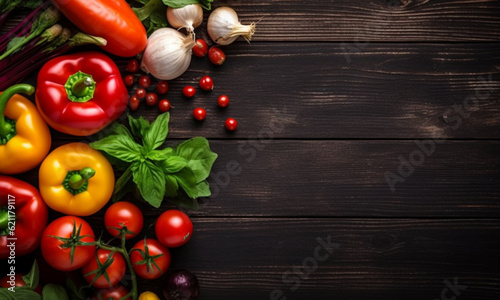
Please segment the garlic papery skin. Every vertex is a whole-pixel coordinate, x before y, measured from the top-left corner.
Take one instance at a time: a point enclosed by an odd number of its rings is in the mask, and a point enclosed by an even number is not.
[[[169,80],[174,79],[182,75],[188,68],[190,64],[192,55],[192,49],[195,44],[194,32],[187,36],[172,28],[159,28],[148,38],[148,43],[142,57],[141,68],[144,72],[152,74],[156,78],[162,80]]]
[[[232,8],[226,7],[219,7],[212,12],[208,18],[207,29],[212,40],[219,45],[227,45],[232,43],[241,35],[245,40],[250,41],[255,31],[255,23],[248,25],[242,25],[238,19],[238,15]]]
[[[185,6],[181,8],[176,8],[168,7],[166,15],[168,21],[171,26],[178,29],[185,28],[189,32],[193,32],[195,28],[201,25],[203,18],[203,10],[200,4],[191,4]]]

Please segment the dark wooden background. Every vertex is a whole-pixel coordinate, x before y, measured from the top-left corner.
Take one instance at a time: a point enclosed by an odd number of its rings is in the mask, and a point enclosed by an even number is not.
[[[187,245],[173,250],[172,268],[187,268],[198,275],[201,286],[201,299],[430,299],[500,299],[500,119],[500,1],[402,0],[276,1],[215,1],[214,6],[229,5],[237,11],[243,23],[260,21],[251,44],[241,40],[225,48],[227,62],[221,67],[211,66],[208,60],[194,57],[189,71],[172,82],[168,96],[173,105],[169,143],[173,145],[184,139],[199,135],[209,137],[213,151],[219,154],[210,180],[214,196],[200,201],[200,211],[187,211],[196,226],[193,238]],[[183,85],[195,84],[203,74],[210,74],[215,82],[215,91],[200,94],[193,100],[186,101],[179,95]],[[201,125],[193,121],[190,112],[195,106],[204,106],[208,112],[207,120]],[[237,117],[240,129],[232,135],[221,126],[226,117]],[[150,282],[140,281],[140,289],[160,292],[164,278]],[[226,110],[216,108],[216,97],[226,93],[232,101]],[[91,141],[54,133],[54,147],[74,140]],[[152,224],[160,213],[171,206],[165,205],[160,210],[146,209],[147,223]],[[330,242],[326,258],[315,259],[320,241]],[[144,106],[134,114],[154,119],[158,111]],[[102,225],[102,212],[88,219],[98,232]],[[401,177],[392,190],[387,180],[388,172]],[[36,184],[36,171],[18,176]],[[198,37],[206,37],[205,29],[198,29]],[[422,154],[419,145],[426,145],[427,153]],[[150,227],[145,233],[154,234]]]

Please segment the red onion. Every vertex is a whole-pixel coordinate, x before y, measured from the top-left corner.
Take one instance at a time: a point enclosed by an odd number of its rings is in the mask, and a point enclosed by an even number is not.
[[[163,289],[163,293],[164,297],[168,300],[193,300],[197,298],[199,294],[199,286],[197,278],[194,274],[187,270],[175,270],[170,273],[167,278],[165,288]]]

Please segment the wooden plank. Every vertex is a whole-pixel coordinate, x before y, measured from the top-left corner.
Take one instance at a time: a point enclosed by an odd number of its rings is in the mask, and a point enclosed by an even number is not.
[[[389,220],[367,219],[286,219],[195,218],[194,223],[195,231],[189,243],[179,249],[172,249],[172,268],[186,268],[198,275],[201,286],[201,299],[235,299],[235,295],[240,299],[285,299],[280,297],[271,297],[272,293],[282,292],[286,299],[395,299],[404,295],[404,299],[441,299],[441,293],[448,287],[445,281],[460,287],[460,299],[497,299],[500,295],[500,285],[498,252],[500,245],[498,238],[499,221],[484,219],[457,220],[403,219]],[[160,292],[163,280],[141,282],[141,288]],[[448,297],[454,296],[452,291],[445,292]]]
[[[211,140],[212,151],[220,154],[209,179],[213,196],[200,200],[200,211],[188,213],[196,216],[213,217],[217,216],[250,217],[254,216],[309,217],[460,217],[498,217],[500,210],[500,141],[437,141],[427,140],[419,141],[420,146],[413,141],[329,141],[263,140],[225,141]],[[16,176],[37,186],[38,176],[35,170]],[[144,210],[156,214],[149,205],[144,205]],[[169,141],[170,145],[175,146],[179,141]],[[166,203],[162,209],[172,207]],[[422,152],[422,147],[428,154]]]
[[[357,52],[345,53],[338,43],[255,43],[233,45],[225,49],[228,57],[226,63],[220,67],[211,66],[207,59],[193,58],[189,71],[179,78],[170,82],[170,90],[166,96],[173,103],[170,138],[182,138],[200,135],[212,138],[257,138],[273,127],[273,138],[333,138],[337,139],[364,138],[390,139],[397,138],[500,138],[499,102],[500,98],[500,44],[368,44]],[[186,85],[198,85],[198,80],[205,74],[212,75],[216,88],[211,92],[199,92],[193,100],[185,100],[180,91]],[[223,128],[224,119],[234,116],[239,122],[239,131],[229,135]],[[190,112],[197,106],[205,107],[209,113],[203,124],[193,120]],[[142,115],[152,120],[159,114],[157,109],[143,105],[134,115]],[[228,95],[232,101],[227,109],[219,109],[216,105],[216,98],[222,94]]]
[[[322,0],[305,2],[298,0],[278,0],[274,1],[224,1],[216,2],[214,6],[230,6],[238,12],[243,24],[259,21],[254,41],[346,41],[350,42],[367,41],[382,41],[386,42],[399,41],[499,41],[500,31],[500,2],[493,0],[458,1],[450,0],[433,1],[421,0],[377,0],[373,1],[353,0],[342,0],[338,1]]]

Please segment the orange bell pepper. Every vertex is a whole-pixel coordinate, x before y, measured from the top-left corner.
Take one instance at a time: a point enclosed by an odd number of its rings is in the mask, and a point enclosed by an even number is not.
[[[51,137],[49,129],[47,125],[39,113],[35,105],[26,98],[16,93],[24,93],[30,95],[34,92],[35,88],[27,84],[19,84],[6,89],[0,96],[0,173],[7,174],[16,174],[24,172],[34,168],[44,159],[50,149],[51,143]]]

